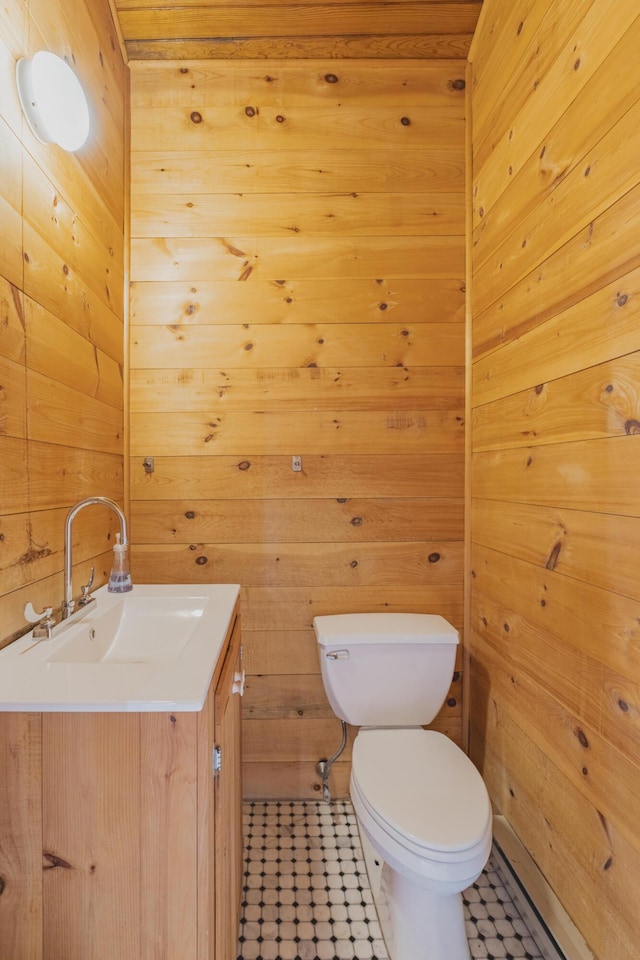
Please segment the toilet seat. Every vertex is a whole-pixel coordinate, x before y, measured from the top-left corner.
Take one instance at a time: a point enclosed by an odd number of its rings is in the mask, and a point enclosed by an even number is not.
[[[416,857],[423,861],[451,864],[482,860],[481,869],[488,855],[491,839],[491,806],[485,785],[473,763],[449,738],[437,732],[414,728],[374,729],[360,730],[353,747],[351,784],[353,800],[382,833],[390,839],[397,856],[398,848],[406,850],[411,863]]]

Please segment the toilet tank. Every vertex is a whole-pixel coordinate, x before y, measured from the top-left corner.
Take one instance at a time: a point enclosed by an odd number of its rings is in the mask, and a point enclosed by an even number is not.
[[[407,726],[428,724],[436,716],[448,692],[452,679],[459,636],[457,630],[441,616],[430,614],[392,613],[365,613],[322,616],[315,617],[313,623],[317,640],[323,682],[330,704],[336,716],[353,725],[384,726]]]

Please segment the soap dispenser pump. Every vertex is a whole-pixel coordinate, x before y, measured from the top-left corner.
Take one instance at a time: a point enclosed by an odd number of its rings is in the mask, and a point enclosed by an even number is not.
[[[113,548],[114,555],[112,568],[110,573],[108,585],[108,592],[113,593],[124,593],[132,590],[133,586],[129,566],[126,543],[121,543],[121,533],[116,533],[116,542]]]

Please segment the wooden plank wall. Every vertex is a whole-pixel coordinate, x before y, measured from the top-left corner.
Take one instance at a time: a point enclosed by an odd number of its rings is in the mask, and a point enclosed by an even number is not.
[[[132,62],[131,477],[134,576],[148,581],[230,581],[242,584],[243,622],[248,679],[243,722],[244,783],[246,796],[317,796],[316,762],[336,749],[341,733],[323,694],[312,629],[313,615],[363,610],[438,611],[462,627],[464,276],[464,69],[459,62],[296,61]],[[460,677],[437,724],[458,740],[461,735]],[[338,795],[347,793],[349,751],[333,782]],[[155,473],[144,474],[144,457],[155,457]],[[292,472],[293,456],[302,457],[302,472]]]
[[[122,381],[123,338],[125,70],[108,4],[92,0],[4,0],[0,8],[0,647],[24,629],[23,606],[29,599],[38,608],[62,601],[63,526],[67,508],[87,494],[102,493],[120,500],[123,496]],[[15,960],[39,960],[43,955],[42,793],[39,781],[42,727],[39,714],[0,714],[0,953]],[[14,80],[16,59],[48,48],[72,62],[91,101],[92,131],[87,146],[75,156],[36,141],[23,121]],[[97,583],[106,576],[112,522],[95,509],[76,528],[77,581],[86,582],[90,563],[95,563]]]
[[[605,0],[487,0],[472,52],[472,104],[474,205],[473,254],[473,480],[471,604],[471,756],[480,766],[496,804],[519,834],[599,960],[636,960],[639,943],[640,828],[637,814],[640,791],[640,435],[640,234],[640,89],[637,82],[640,21],[636,0],[622,0],[613,7]]]
[[[63,526],[67,508],[84,496],[97,493],[123,500],[123,349],[125,70],[108,3],[83,0],[6,0],[0,7],[0,390],[0,647],[25,628],[23,606],[29,599],[38,608],[59,605],[63,597],[62,570]],[[91,104],[92,128],[88,144],[74,156],[36,140],[22,119],[14,77],[16,60],[47,48],[68,59],[82,81]],[[77,582],[86,582],[90,563],[96,564],[96,583],[104,582],[108,571],[112,520],[95,508],[77,522],[76,537]]]

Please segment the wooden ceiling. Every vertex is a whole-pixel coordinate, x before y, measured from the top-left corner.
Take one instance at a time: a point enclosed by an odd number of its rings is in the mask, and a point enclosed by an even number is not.
[[[481,7],[481,0],[319,0],[304,2],[276,0],[110,0],[118,17],[129,59],[268,58],[433,58],[462,59],[466,57]]]

